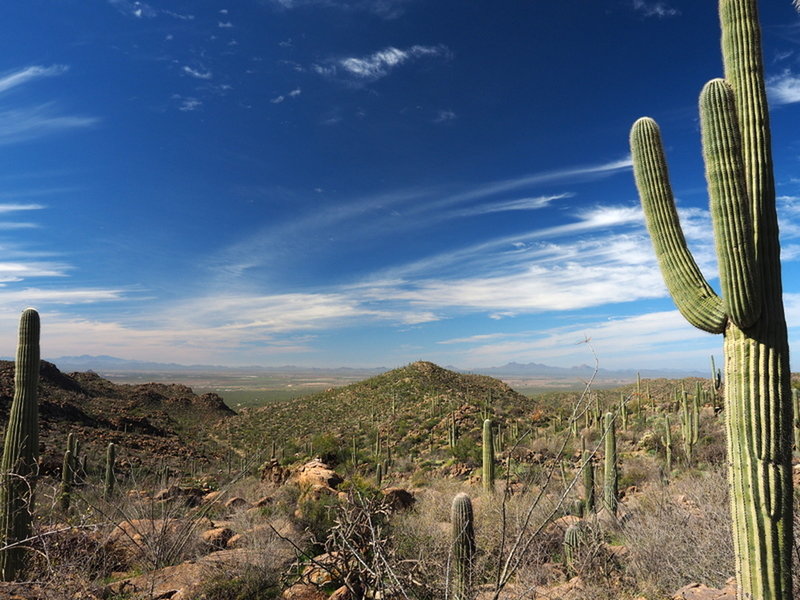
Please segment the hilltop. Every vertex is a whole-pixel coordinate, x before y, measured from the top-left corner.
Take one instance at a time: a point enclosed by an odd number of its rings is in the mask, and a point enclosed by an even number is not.
[[[329,389],[312,395],[255,409],[243,409],[239,415],[226,421],[230,438],[247,450],[266,449],[273,441],[286,455],[315,443],[319,452],[325,451],[320,446],[335,445],[340,455],[350,451],[354,442],[359,449],[371,448],[379,437],[382,444],[395,448],[397,454],[420,454],[447,445],[450,427],[454,420],[463,440],[468,436],[476,442],[484,416],[490,414],[499,421],[510,422],[523,417],[529,422],[536,418],[534,402],[501,381],[488,376],[457,373],[426,361],[419,361],[346,386]]]

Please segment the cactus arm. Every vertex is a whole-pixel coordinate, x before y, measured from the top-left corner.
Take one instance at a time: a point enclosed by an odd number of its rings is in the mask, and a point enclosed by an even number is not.
[[[722,301],[713,290],[703,276],[688,248],[681,228],[670,185],[667,167],[658,126],[655,121],[646,116],[634,122],[630,138],[635,177],[648,229],[665,282],[678,309],[691,324],[700,329],[713,333],[723,333],[727,320]]]
[[[741,143],[732,89],[723,79],[715,79],[706,84],[700,96],[700,111],[702,127],[703,149],[719,266],[722,296],[728,316],[734,324],[741,328],[751,327],[761,314],[761,281],[756,261],[754,237],[741,152]]]
[[[776,237],[777,221],[774,200],[775,192],[768,109],[764,78],[763,61],[757,3],[753,0],[720,0],[720,20],[722,31],[722,44],[725,79],[733,88],[741,133],[747,188],[749,192],[755,236],[759,244],[757,250],[761,262],[763,252],[772,253],[778,246]]]

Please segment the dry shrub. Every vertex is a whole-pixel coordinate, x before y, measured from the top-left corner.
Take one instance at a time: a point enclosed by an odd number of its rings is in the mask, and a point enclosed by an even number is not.
[[[734,574],[732,541],[728,497],[728,484],[724,472],[713,471],[690,474],[666,486],[650,485],[645,488],[631,511],[631,518],[626,522],[623,533],[629,550],[627,571],[642,592],[660,596],[668,596],[681,587],[695,581],[714,587],[722,587],[727,579]]]
[[[551,514],[563,514],[560,499],[560,487],[552,483],[553,492],[539,495],[538,488],[532,486],[525,491],[507,496],[504,503],[503,482],[498,482],[498,491],[493,495],[485,495],[480,488],[466,486],[457,482],[441,480],[417,494],[417,501],[413,510],[395,516],[392,528],[400,562],[415,565],[415,578],[421,582],[426,597],[446,597],[447,575],[452,554],[450,512],[453,497],[462,490],[471,496],[475,515],[476,554],[473,566],[476,585],[492,587],[510,555],[514,583],[528,588],[545,583],[553,576],[553,570],[544,565],[561,554],[563,530],[546,525]]]
[[[640,489],[646,484],[659,482],[661,478],[661,473],[660,466],[653,457],[649,456],[634,455],[626,457],[622,465],[619,487],[622,491],[631,486],[635,486]]]

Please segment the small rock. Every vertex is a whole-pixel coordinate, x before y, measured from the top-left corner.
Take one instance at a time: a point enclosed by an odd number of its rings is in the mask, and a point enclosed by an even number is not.
[[[233,497],[228,500],[224,503],[225,508],[232,509],[241,509],[245,507],[250,507],[249,503],[244,499],[240,497]]]
[[[224,527],[217,527],[204,531],[201,535],[202,541],[215,549],[220,549],[225,548],[231,538],[233,537],[234,533],[230,528]]]
[[[329,597],[328,600],[351,600],[352,595],[349,589],[345,586],[340,586],[342,587],[336,589]]]
[[[393,510],[405,509],[410,507],[415,503],[415,498],[413,494],[407,490],[397,487],[389,487],[382,490],[385,498]]]
[[[301,584],[296,584],[284,590],[281,596],[284,600],[327,600],[326,594],[313,585],[300,583]]]

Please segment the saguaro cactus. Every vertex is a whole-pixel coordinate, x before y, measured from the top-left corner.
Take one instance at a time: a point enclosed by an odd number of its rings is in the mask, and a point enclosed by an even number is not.
[[[617,457],[615,422],[614,414],[609,412],[604,416],[605,445],[604,468],[604,491],[603,500],[604,506],[610,514],[616,515],[618,500],[618,480]]]
[[[493,423],[490,419],[486,419],[483,424],[482,439],[482,473],[483,487],[485,491],[490,493],[494,492],[495,472],[494,458],[495,454],[494,443]]]
[[[671,426],[668,414],[666,414],[664,422],[664,436],[662,436],[662,441],[665,451],[665,474],[668,479],[672,470],[672,449]]]
[[[104,497],[107,501],[112,497],[116,480],[114,469],[115,463],[116,447],[114,443],[109,443],[106,454],[106,462],[104,480]]]
[[[38,434],[38,412],[39,342],[40,324],[38,312],[27,308],[21,315],[15,367],[15,389],[5,436],[3,456],[0,465],[0,546],[7,548],[0,552],[0,578],[5,581],[14,581],[25,565],[25,540],[31,536],[31,520],[33,508],[33,493],[39,453]]]
[[[691,324],[708,332],[724,334],[725,403],[734,547],[739,597],[762,600],[791,599],[792,505],[791,455],[791,406],[787,334],[783,305],[774,180],[757,0],[719,0],[725,80],[711,80],[702,91],[700,105],[704,153],[720,275],[721,297],[707,283],[685,243],[671,191],[658,125],[650,118],[639,119],[633,126],[631,141],[635,176],[650,233],[664,278],[678,308]]]
[[[683,443],[687,464],[692,465],[694,453],[694,448],[699,440],[699,400],[697,395],[690,399],[688,393],[682,390],[680,400],[680,418]]]
[[[475,550],[474,518],[472,504],[469,496],[464,493],[460,493],[454,497],[451,507],[452,542],[452,563],[451,594],[452,600],[470,600],[472,592],[472,568]]]
[[[593,457],[593,452],[589,449],[586,437],[582,437],[582,459],[584,464],[582,473],[583,491],[584,496],[583,500],[583,514],[587,517],[595,512],[594,466],[592,461]]]
[[[64,454],[62,466],[62,480],[60,496],[60,503],[62,510],[66,513],[68,512],[71,504],[71,493],[74,481],[74,458],[71,450],[67,449]]]
[[[579,521],[569,526],[565,531],[562,548],[563,550],[564,566],[570,571],[577,574],[578,570],[577,559],[579,559],[582,547],[586,547],[588,535],[588,529],[585,521]]]

